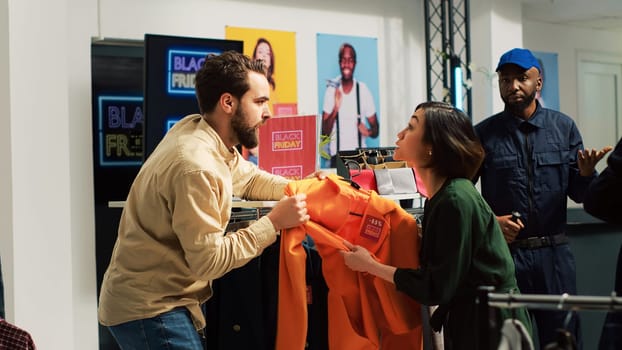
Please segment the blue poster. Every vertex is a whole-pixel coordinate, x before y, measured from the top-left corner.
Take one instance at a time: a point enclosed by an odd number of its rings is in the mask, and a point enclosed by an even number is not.
[[[541,74],[543,82],[543,87],[540,93],[536,96],[543,107],[555,110],[559,110],[560,106],[559,99],[558,59],[558,53],[550,53],[533,51],[533,53],[540,63],[542,70]]]
[[[338,151],[374,147],[379,147],[379,129],[382,125],[379,110],[378,51],[376,38],[323,34],[317,34],[318,88],[318,113],[320,117],[320,152],[321,168],[335,167],[335,157]]]

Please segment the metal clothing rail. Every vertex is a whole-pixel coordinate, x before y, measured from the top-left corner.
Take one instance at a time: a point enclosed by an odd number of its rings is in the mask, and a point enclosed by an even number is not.
[[[226,232],[236,231],[241,228],[247,227],[251,222],[256,220],[269,213],[277,202],[278,201],[253,201],[239,200],[233,200],[231,216],[228,227],[226,228]],[[405,210],[416,218],[420,217],[423,213],[423,208],[419,207],[407,208]],[[412,198],[417,199],[417,197],[413,197],[413,195],[391,195],[382,197],[394,200],[407,199]],[[108,201],[108,208],[123,208],[125,204],[125,201]]]
[[[554,310],[583,311],[592,310],[596,311],[600,310],[607,311],[622,311],[622,297],[618,297],[615,292],[610,296],[600,296],[570,295],[565,293],[560,295],[530,294],[495,293],[493,287],[483,286],[478,289],[477,301],[478,305],[479,330],[478,335],[481,350],[489,350],[496,349],[497,344],[491,344],[492,340],[496,338],[491,334],[498,329],[497,324],[500,320],[496,320],[495,308],[506,308],[504,309],[522,308],[544,310]]]

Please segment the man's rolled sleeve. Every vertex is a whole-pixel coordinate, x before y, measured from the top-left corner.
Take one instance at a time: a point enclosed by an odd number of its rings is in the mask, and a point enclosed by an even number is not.
[[[255,236],[257,240],[258,248],[263,249],[275,242],[278,234],[271,220],[267,216],[263,216],[258,220],[245,229],[251,231]]]

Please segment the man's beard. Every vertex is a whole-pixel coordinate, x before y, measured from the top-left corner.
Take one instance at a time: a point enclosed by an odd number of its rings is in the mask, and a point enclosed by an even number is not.
[[[535,90],[532,94],[524,96],[523,100],[520,102],[509,102],[509,98],[503,98],[503,102],[504,101],[506,106],[509,110],[515,114],[519,114],[527,108],[534,100],[536,96],[536,92]]]
[[[258,146],[258,139],[257,135],[256,128],[245,123],[245,114],[240,104],[239,105],[232,119],[231,125],[234,132],[240,144],[245,147],[249,149],[254,148]]]

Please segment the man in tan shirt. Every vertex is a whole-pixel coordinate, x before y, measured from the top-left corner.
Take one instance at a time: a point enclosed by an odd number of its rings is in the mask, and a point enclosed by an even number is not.
[[[98,314],[100,323],[107,326],[122,349],[203,349],[200,333],[206,324],[200,306],[212,295],[211,282],[256,257],[276,240],[279,230],[297,226],[309,219],[304,194],[288,197],[282,195],[288,180],[261,170],[241,157],[235,146],[240,144],[250,149],[258,145],[257,129],[272,116],[268,107],[270,89],[261,61],[253,61],[240,53],[226,52],[218,56],[209,56],[196,76],[196,93],[201,114],[189,115],[177,123],[166,135],[143,165],[132,185],[122,214],[117,239],[101,289]],[[252,200],[279,200],[269,213],[246,228],[224,234],[229,221],[233,195]]]

